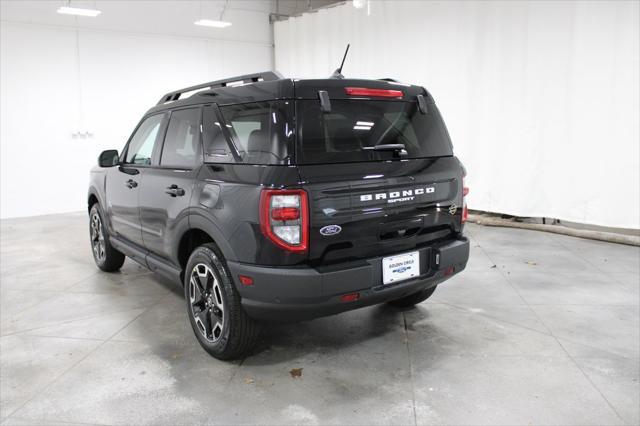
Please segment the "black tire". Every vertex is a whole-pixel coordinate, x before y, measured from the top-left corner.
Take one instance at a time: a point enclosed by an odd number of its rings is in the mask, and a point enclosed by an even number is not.
[[[207,243],[195,249],[188,260],[184,275],[184,287],[187,313],[195,335],[201,345],[209,354],[218,359],[225,360],[235,359],[243,356],[253,348],[258,338],[260,325],[246,314],[241,305],[241,299],[233,283],[224,258],[215,244]]]
[[[420,303],[429,298],[434,292],[437,286],[432,287],[428,288],[401,298],[389,302],[387,303],[391,305],[400,308],[408,308]]]
[[[91,247],[95,263],[102,270],[108,272],[118,271],[122,266],[125,260],[125,255],[114,248],[110,243],[107,230],[103,220],[104,216],[98,203],[96,203],[91,207],[89,216],[90,220],[90,231]]]

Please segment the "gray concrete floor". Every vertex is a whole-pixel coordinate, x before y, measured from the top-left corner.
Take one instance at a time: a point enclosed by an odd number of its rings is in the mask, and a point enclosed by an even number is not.
[[[467,270],[441,286],[430,300],[405,313],[382,305],[301,324],[267,326],[256,353],[240,362],[224,363],[209,357],[198,345],[189,327],[180,288],[128,260],[119,274],[100,273],[94,266],[88,242],[87,218],[83,213],[1,221],[1,280],[0,396],[2,424],[185,424],[189,423],[332,424],[639,424],[639,396],[640,331],[639,316],[640,252],[638,248],[521,230],[467,226],[473,248]],[[293,368],[303,369],[299,379],[289,375]]]

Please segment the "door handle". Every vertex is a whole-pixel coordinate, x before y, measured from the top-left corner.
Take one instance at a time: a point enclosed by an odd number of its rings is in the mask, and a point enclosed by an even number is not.
[[[135,181],[131,179],[127,180],[129,181],[126,181],[125,185],[130,189],[134,188],[138,186],[138,183]]]
[[[184,189],[178,187],[178,186],[174,184],[167,188],[168,189],[164,192],[172,197],[180,196],[184,196],[186,194],[185,193]]]

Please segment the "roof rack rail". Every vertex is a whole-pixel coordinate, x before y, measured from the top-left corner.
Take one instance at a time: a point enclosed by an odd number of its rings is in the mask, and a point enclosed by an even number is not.
[[[283,77],[278,71],[267,71],[265,72],[250,74],[214,81],[193,86],[170,92],[162,96],[162,98],[158,101],[157,106],[164,103],[178,100],[182,94],[203,89],[212,89],[218,87],[225,87],[232,83],[237,83],[244,84],[262,81],[271,81],[283,79]]]
[[[392,82],[396,82],[398,81],[392,78],[381,78],[378,80]]]

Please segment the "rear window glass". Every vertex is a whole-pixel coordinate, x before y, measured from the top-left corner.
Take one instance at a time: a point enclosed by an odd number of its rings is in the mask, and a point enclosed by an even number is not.
[[[293,129],[292,114],[293,110],[291,101],[272,101],[241,104],[219,107],[233,143],[243,163],[252,164],[290,164],[290,157],[293,153]]]
[[[416,102],[347,100],[331,100],[331,111],[326,113],[321,111],[319,102],[314,100],[298,101],[299,127],[297,163],[325,163],[387,160],[397,158],[426,158],[452,155],[451,143],[447,130],[435,105],[429,104],[427,115],[421,113]],[[397,151],[377,151],[370,148],[380,145],[392,144],[403,144],[407,155],[399,157]]]

